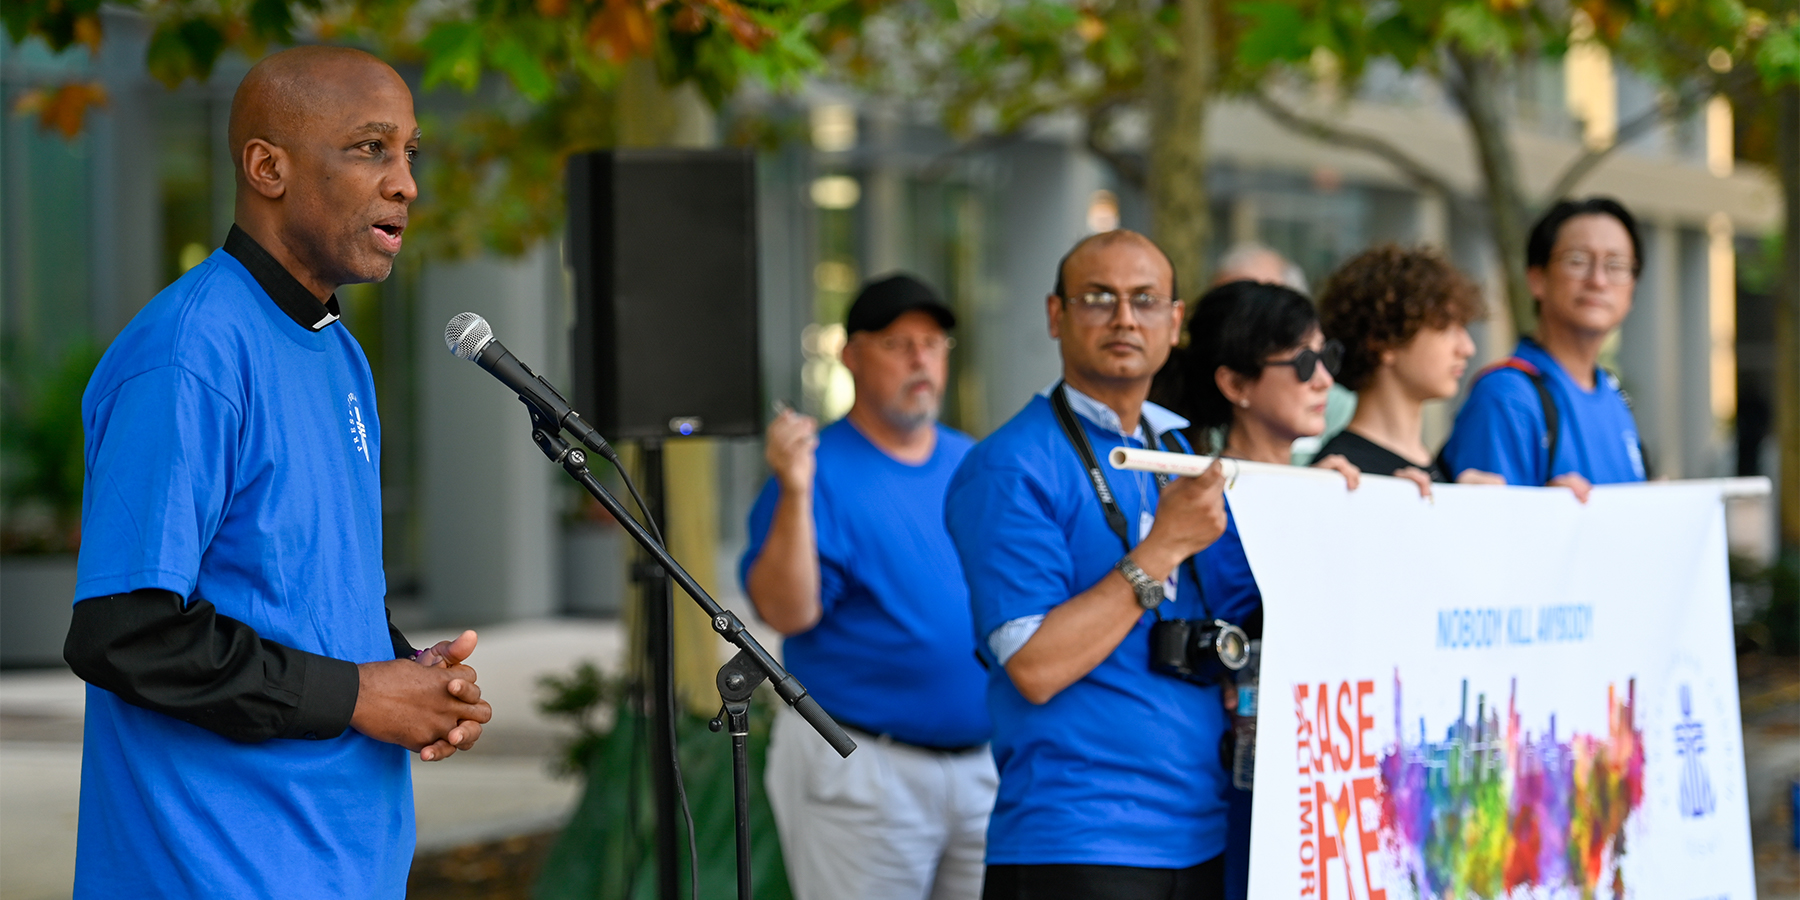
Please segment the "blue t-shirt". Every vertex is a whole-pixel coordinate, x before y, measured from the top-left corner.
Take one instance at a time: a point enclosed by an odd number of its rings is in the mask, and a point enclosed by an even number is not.
[[[1217,687],[1202,687],[1149,670],[1148,643],[1153,615],[1147,611],[1113,653],[1091,672],[1039,707],[1022,697],[1001,665],[990,669],[987,691],[1001,785],[989,825],[987,860],[990,864],[1089,864],[1171,868],[1191,866],[1218,856],[1225,848],[1227,775],[1221,767],[1218,746],[1229,723]],[[1046,613],[1107,577],[1126,550],[1106,519],[1077,455],[1057,422],[1049,401],[1040,395],[971,452],[951,482],[945,516],[969,583],[977,634],[985,638],[1003,624]],[[1209,603],[1204,614],[1229,619],[1249,614],[1259,602],[1234,531],[1196,558]],[[1139,522],[1144,503],[1155,503],[1155,479],[1115,470],[1103,462],[1114,498],[1129,523]],[[1175,597],[1160,608],[1164,617],[1202,618],[1199,594],[1183,571]],[[1128,440],[1083,418],[1081,422],[1098,459]]]
[[[384,606],[379,465],[380,432],[369,365],[355,340],[342,325],[312,332],[289,319],[235,258],[220,250],[156,296],[112,343],[93,375],[83,400],[86,473],[77,599],[155,588],[212,602],[219,614],[246,622],[263,638],[298,649],[358,663],[393,658]],[[332,740],[278,740],[244,745],[88,686],[74,897],[402,897],[416,839],[407,751],[349,730]]]
[[[988,740],[991,726],[983,697],[985,675],[975,657],[967,586],[944,523],[944,497],[951,475],[974,443],[968,436],[939,424],[933,455],[920,466],[900,462],[874,445],[845,418],[820,431],[812,501],[820,566],[821,619],[810,631],[788,637],[782,645],[786,666],[829,713],[854,726],[916,744],[944,747],[976,746]],[[769,533],[780,489],[771,478],[749,514],[749,544],[740,562],[740,578],[745,580]]]
[[[1556,460],[1547,462],[1548,432],[1541,399],[1528,374],[1516,369],[1499,368],[1477,379],[1456,418],[1453,431],[1443,451],[1451,477],[1471,468],[1501,475],[1512,485],[1542,486],[1554,477],[1573,472],[1596,484],[1645,481],[1646,475],[1637,425],[1615,377],[1603,370],[1596,370],[1596,388],[1590,392],[1577,385],[1560,364],[1534,340],[1521,338],[1514,355],[1539,369],[1558,411],[1559,435]]]

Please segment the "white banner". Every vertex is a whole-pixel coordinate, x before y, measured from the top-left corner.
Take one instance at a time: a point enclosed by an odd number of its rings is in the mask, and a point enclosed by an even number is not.
[[[1399,900],[1403,898],[1753,898],[1754,886],[1731,620],[1723,509],[1718,486],[1701,483],[1598,488],[1584,507],[1566,490],[1438,486],[1435,502],[1423,501],[1411,483],[1368,478],[1356,493],[1328,482],[1245,471],[1227,493],[1265,603],[1250,896],[1304,900]]]

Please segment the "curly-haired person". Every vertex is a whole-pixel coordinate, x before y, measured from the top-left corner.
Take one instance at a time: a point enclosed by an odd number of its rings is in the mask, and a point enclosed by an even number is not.
[[[1357,410],[1348,427],[1320,449],[1320,457],[1338,454],[1370,474],[1396,474],[1415,468],[1439,483],[1452,480],[1436,463],[1421,434],[1424,403],[1454,396],[1475,348],[1465,326],[1487,314],[1478,288],[1437,252],[1426,248],[1408,249],[1389,244],[1370,248],[1347,262],[1330,276],[1318,300],[1323,331],[1345,348],[1337,380],[1358,394]],[[1497,476],[1471,469],[1457,480],[1467,483],[1503,483]]]

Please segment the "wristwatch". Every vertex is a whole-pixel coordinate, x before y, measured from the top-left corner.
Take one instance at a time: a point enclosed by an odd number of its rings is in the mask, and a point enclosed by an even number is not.
[[[1163,583],[1150,577],[1127,555],[1117,563],[1116,568],[1132,587],[1140,606],[1147,610],[1153,610],[1161,604],[1165,598]]]

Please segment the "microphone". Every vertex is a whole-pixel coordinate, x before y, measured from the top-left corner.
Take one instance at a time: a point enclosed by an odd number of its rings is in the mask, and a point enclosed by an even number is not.
[[[604,458],[617,464],[616,454],[600,433],[578,415],[552,385],[512,355],[493,335],[492,328],[484,318],[474,312],[463,312],[450,319],[445,328],[445,343],[455,356],[478,364],[515,392],[521,400],[532,406]]]

